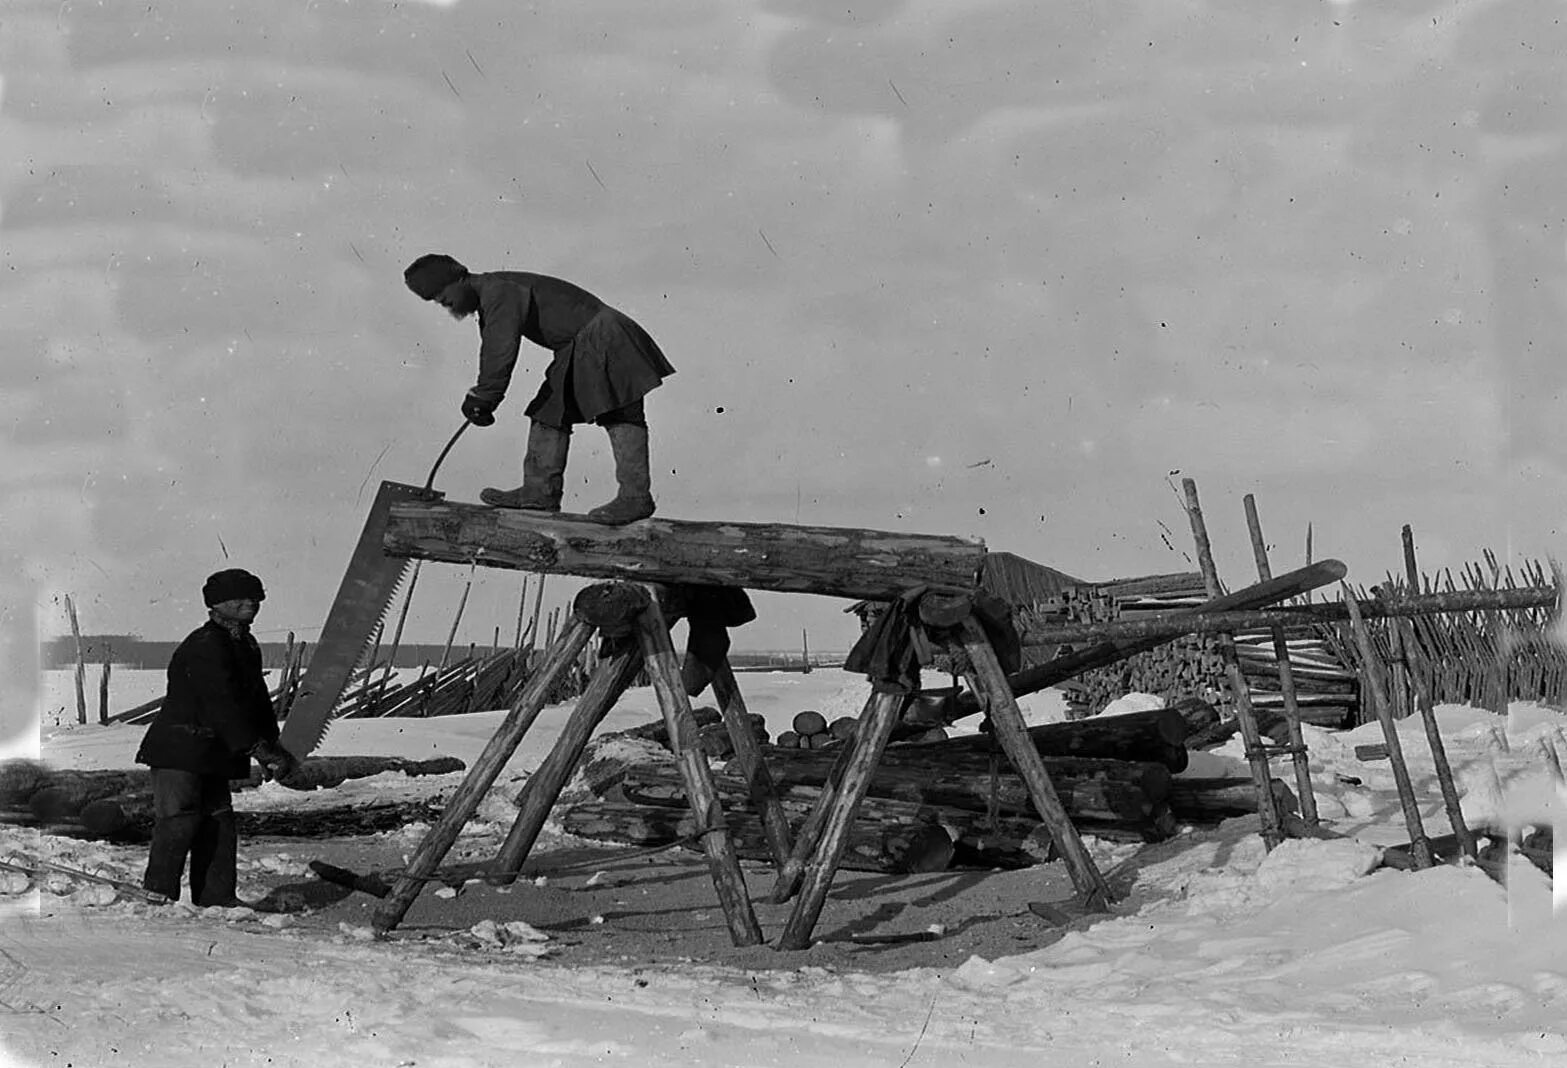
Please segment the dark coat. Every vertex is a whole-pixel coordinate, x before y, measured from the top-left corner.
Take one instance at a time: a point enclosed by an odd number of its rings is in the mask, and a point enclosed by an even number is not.
[[[167,669],[167,693],[137,752],[136,761],[157,768],[173,768],[205,775],[223,775],[233,780],[250,775],[249,750],[262,739],[276,742],[280,733],[264,677],[260,647],[249,633],[238,639],[216,622],[210,621],[190,634],[177,648]]]
[[[675,371],[651,337],[634,320],[572,283],[535,273],[506,271],[474,274],[469,277],[479,297],[478,319],[481,335],[479,377],[469,395],[494,407],[505,397],[524,338],[555,353],[545,373],[546,383],[526,412],[551,426],[591,421],[603,414],[635,403]]]

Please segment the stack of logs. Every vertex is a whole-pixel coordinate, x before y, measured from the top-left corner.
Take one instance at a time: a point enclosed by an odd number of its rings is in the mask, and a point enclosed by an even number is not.
[[[989,733],[929,742],[896,742],[887,748],[851,829],[843,863],[850,869],[901,873],[963,867],[1019,868],[1052,858],[1049,835],[1033,808],[1025,785]],[[1180,707],[1038,726],[1028,729],[1070,818],[1081,833],[1115,840],[1156,841],[1174,835],[1181,823],[1209,823],[1257,811],[1256,790],[1249,778],[1197,779],[1176,777],[1188,763],[1187,738],[1217,723],[1217,711],[1199,701]],[[584,763],[583,780],[592,797],[567,806],[562,815],[564,830],[581,837],[644,846],[678,843],[694,833],[682,783],[671,753],[654,748],[639,749],[636,761],[594,755],[615,752],[610,736],[596,740]],[[821,747],[764,745],[767,764],[792,827],[797,829],[812,809],[845,740],[835,739]],[[740,856],[765,861],[772,855],[748,786],[738,770],[725,769],[713,775]],[[696,709],[705,736],[722,730],[716,710]],[[661,725],[653,724],[634,733],[668,746]],[[1277,779],[1272,785],[1284,808],[1294,809],[1294,795]]]
[[[1087,671],[1064,683],[1072,719],[1095,715],[1116,699],[1131,692],[1153,694],[1172,704],[1191,697],[1228,708],[1233,705],[1218,636],[1209,633],[1183,636],[1104,668]],[[1302,721],[1336,729],[1354,723],[1360,707],[1360,683],[1354,671],[1345,667],[1339,647],[1323,628],[1302,627],[1288,635],[1288,648]],[[1136,620],[1140,616],[1196,607],[1204,598],[1200,576],[1192,589],[1180,585],[1130,598],[1116,597],[1097,587],[1069,589],[1051,602],[1037,604],[1019,613],[1018,622],[1026,644],[1030,626],[1052,627],[1067,623],[1098,623]],[[1236,649],[1254,708],[1282,714],[1283,703],[1279,665],[1270,633],[1237,636]]]

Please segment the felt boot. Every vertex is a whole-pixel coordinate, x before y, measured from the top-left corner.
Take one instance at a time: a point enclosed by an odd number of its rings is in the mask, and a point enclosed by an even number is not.
[[[564,484],[564,475],[570,444],[570,433],[533,420],[530,424],[529,436],[523,463],[524,484],[513,490],[486,488],[480,494],[483,503],[495,507],[554,513],[559,512]]]
[[[649,438],[647,426],[627,423],[615,423],[606,427],[612,447],[618,490],[616,497],[610,502],[593,509],[587,514],[590,520],[604,525],[621,526],[651,516],[656,508],[650,493]]]

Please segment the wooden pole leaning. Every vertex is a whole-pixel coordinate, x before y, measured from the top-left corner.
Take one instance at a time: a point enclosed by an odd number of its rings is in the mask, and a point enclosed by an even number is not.
[[[518,797],[518,812],[485,880],[494,886],[514,884],[563,788],[574,773],[596,728],[635,678],[643,662],[641,648],[629,642],[620,649],[601,658],[550,751],[537,769],[530,775]]]
[[[756,737],[751,728],[747,709],[727,656],[715,668],[711,685],[734,748],[732,765],[747,781],[749,798],[759,815],[777,869],[781,872],[791,854],[791,837],[789,823]]]
[[[824,788],[812,816],[822,813],[820,838],[803,870],[799,896],[777,944],[780,950],[807,949],[847,842],[847,835],[908,697],[904,694],[876,692],[869,701],[858,730],[843,762],[843,778],[836,792]],[[803,828],[796,842],[796,852],[807,838]]]
[[[1219,633],[1218,638],[1220,652],[1234,701],[1234,710],[1257,793],[1261,835],[1268,851],[1283,841],[1283,824],[1277,797],[1273,791],[1268,753],[1256,723],[1250,700],[1250,692],[1236,657],[1232,633]],[[1182,480],[1186,508],[1209,598],[1218,598],[1222,592],[1194,480],[1187,478]]]
[[[873,692],[863,708],[859,720],[861,726],[856,734],[856,743],[840,747],[826,774],[816,801],[795,835],[789,855],[781,867],[768,899],[778,905],[789,900],[799,889],[807,867],[820,844],[827,822],[837,803],[847,771],[856,756],[858,738],[868,730],[881,695]],[[888,741],[893,728],[888,726]]]
[[[970,661],[986,701],[991,726],[1009,761],[1022,777],[1038,815],[1049,830],[1086,909],[1104,912],[1113,901],[1112,892],[1094,863],[1058,796],[1041,756],[1027,732],[1026,723],[990,641],[976,619],[971,614],[961,622],[961,644]]]
[[[1394,619],[1392,625],[1396,651],[1401,657],[1411,691],[1422,720],[1447,815],[1462,854],[1472,859],[1478,859],[1478,845],[1462,812],[1460,800],[1435,712],[1433,701],[1423,679],[1431,676],[1418,669],[1415,659],[1419,652],[1414,625],[1406,619]],[[1408,596],[1419,594],[1421,584],[1411,525],[1405,524],[1402,529],[1402,545]]]
[[[1408,664],[1408,684],[1416,702],[1433,760],[1434,769],[1452,830],[1462,854],[1472,859],[1479,857],[1477,843],[1462,812],[1461,802],[1446,751],[1432,700],[1425,685],[1415,670],[1412,658],[1416,653],[1413,627],[1408,620],[1393,620],[1396,653],[1402,654]]]
[[[1276,626],[1270,630],[1279,676],[1288,744],[1298,791],[1301,817],[1310,827],[1320,824],[1309,767],[1309,756],[1304,739],[1293,668],[1284,628]],[[1242,499],[1259,579],[1265,582],[1273,576],[1253,494],[1248,494]]]
[[[679,663],[670,640],[669,629],[655,597],[651,597],[638,622],[638,635],[644,660],[656,693],[702,844],[734,945],[743,947],[761,943],[762,936],[706,758],[698,739],[698,728],[680,677]]]
[[[556,677],[566,671],[590,638],[592,627],[576,620],[547,651],[537,671],[520,693],[501,724],[414,853],[409,862],[373,915],[372,928],[380,936],[396,927],[455,842],[467,822],[543,708]]]
[[[1402,808],[1411,839],[1411,853],[1417,869],[1430,868],[1434,861],[1404,757],[1396,726],[1393,719],[1379,662],[1352,592],[1347,584],[1341,584],[1342,596],[1350,607],[1351,627],[1364,664],[1374,712],[1381,726]]]

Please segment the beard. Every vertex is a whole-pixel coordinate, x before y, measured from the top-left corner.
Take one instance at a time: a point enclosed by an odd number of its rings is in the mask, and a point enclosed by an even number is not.
[[[447,308],[453,319],[461,320],[477,311],[480,303],[476,289],[471,285],[462,285],[453,303]]]

